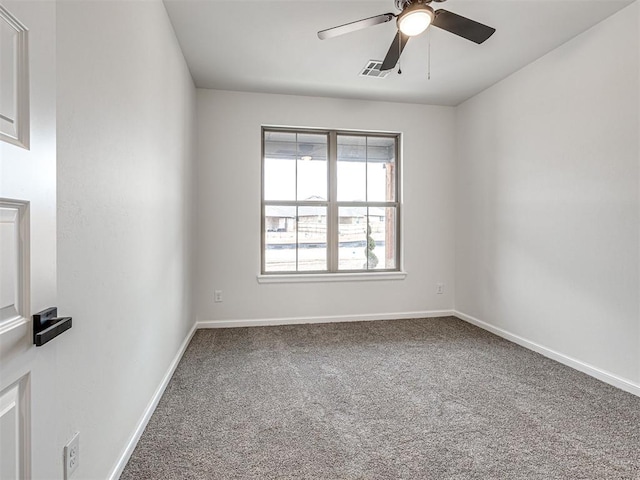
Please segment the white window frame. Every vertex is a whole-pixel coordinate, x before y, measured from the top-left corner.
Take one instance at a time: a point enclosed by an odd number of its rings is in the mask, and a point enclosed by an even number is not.
[[[309,282],[320,281],[393,280],[406,278],[406,273],[402,271],[402,248],[401,225],[402,221],[401,206],[401,148],[402,134],[397,132],[362,131],[319,129],[273,126],[261,126],[261,196],[260,273],[257,280],[261,283]],[[268,201],[264,200],[265,186],[265,136],[266,132],[276,132],[327,135],[328,157],[327,173],[328,197],[327,201]],[[288,271],[266,272],[265,267],[266,225],[265,208],[272,205],[297,207],[314,206],[327,206],[327,270],[319,271]],[[337,193],[338,173],[337,175],[338,155],[337,140],[339,135],[387,137],[395,139],[395,202],[365,202],[337,201]],[[339,242],[338,221],[339,207],[395,207],[395,269],[380,269],[338,270],[338,246]]]

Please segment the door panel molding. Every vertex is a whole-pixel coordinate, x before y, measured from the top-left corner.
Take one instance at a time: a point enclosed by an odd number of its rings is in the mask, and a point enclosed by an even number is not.
[[[4,452],[0,460],[0,478],[17,478],[27,480],[31,478],[30,463],[30,440],[29,436],[30,428],[30,377],[27,375],[0,392],[0,449]]]
[[[30,318],[30,273],[29,202],[0,198],[0,335],[28,322]]]
[[[29,67],[28,50],[28,29],[4,7],[0,4],[0,58],[2,62],[0,69],[0,139],[28,150],[30,149]]]

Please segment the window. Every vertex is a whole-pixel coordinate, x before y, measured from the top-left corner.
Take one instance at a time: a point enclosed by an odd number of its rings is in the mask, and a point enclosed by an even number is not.
[[[399,134],[309,130],[296,130],[264,127],[263,131],[262,190],[262,274],[323,273],[398,271],[399,267]]]

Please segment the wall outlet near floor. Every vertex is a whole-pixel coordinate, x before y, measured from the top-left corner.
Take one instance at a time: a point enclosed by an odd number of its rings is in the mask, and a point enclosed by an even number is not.
[[[72,438],[67,444],[64,448],[64,480],[68,480],[77,468],[79,463],[79,432],[76,432]]]
[[[444,292],[444,284],[442,283],[437,283],[436,286],[436,293],[439,294],[443,294]]]
[[[221,290],[215,290],[214,293],[214,302],[219,303],[223,302],[223,291]]]

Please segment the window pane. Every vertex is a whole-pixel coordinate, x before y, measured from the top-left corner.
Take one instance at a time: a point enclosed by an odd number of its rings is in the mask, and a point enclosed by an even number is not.
[[[339,207],[339,237],[338,266],[339,270],[362,270],[367,268],[366,249],[366,219],[367,207]]]
[[[327,271],[327,208],[324,206],[316,207],[298,207],[298,271]]]
[[[366,173],[366,156],[367,152],[366,143],[366,137],[362,136],[353,136],[339,135],[337,138],[338,161],[337,170],[337,195],[338,201],[366,201],[366,186],[367,182]]]
[[[297,134],[297,147],[298,151],[297,162],[297,200],[311,201],[315,200],[320,201],[326,201],[328,196],[327,191],[327,135],[309,134]]]
[[[368,248],[368,258],[367,269],[396,269],[396,208],[392,207],[387,208],[373,207],[369,207],[368,217],[370,230]]]
[[[367,137],[367,201],[391,202],[395,201],[395,138],[383,137]]]
[[[264,131],[264,200],[296,200],[296,166],[297,152],[296,133],[274,132]]]
[[[265,272],[296,271],[296,266],[297,254],[296,247],[297,241],[296,218],[296,207],[280,206],[265,206]]]

